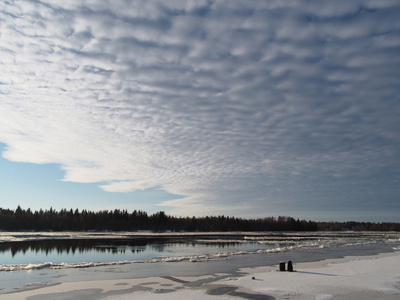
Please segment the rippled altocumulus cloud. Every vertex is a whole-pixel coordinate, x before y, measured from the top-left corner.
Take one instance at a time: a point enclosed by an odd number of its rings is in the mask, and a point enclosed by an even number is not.
[[[3,157],[13,161],[60,164],[68,181],[98,183],[105,191],[120,192],[157,187],[186,197],[163,204],[175,206],[174,213],[202,215],[210,213],[259,214],[274,211],[331,209],[335,206],[375,208],[375,202],[389,209],[398,208],[400,125],[399,90],[400,6],[397,1],[334,1],[322,4],[318,1],[5,1],[0,4],[0,83],[0,141],[8,145]]]

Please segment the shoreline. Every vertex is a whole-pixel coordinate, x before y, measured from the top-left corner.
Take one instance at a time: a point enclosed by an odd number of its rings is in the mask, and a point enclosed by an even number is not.
[[[395,300],[400,298],[400,274],[397,270],[397,267],[400,263],[400,252],[380,253],[376,255],[362,256],[347,256],[342,258],[326,259],[319,261],[310,262],[294,263],[294,272],[280,272],[277,267],[267,267],[245,268],[240,270],[250,275],[231,280],[222,281],[222,283],[248,289],[254,292],[271,295],[277,300],[286,299],[297,299],[301,300],[312,299],[324,300],[333,299],[364,299],[391,299]],[[258,285],[257,281],[264,282]]]
[[[237,274],[221,273],[190,277],[178,276],[147,277],[143,278],[98,280],[93,281],[67,282],[16,292],[0,295],[0,299],[23,299],[36,300],[49,298],[54,299],[72,299],[80,297],[87,299],[123,300],[138,297],[145,299],[175,300],[177,298],[216,299],[225,300],[234,298],[259,299],[317,299],[321,300],[332,299],[336,296],[340,296],[340,299],[398,299],[400,295],[400,275],[396,269],[400,262],[400,251],[381,253],[375,255],[361,256],[347,256],[343,258],[326,259],[318,261],[293,263],[296,272],[278,272],[278,265],[247,268],[240,268]]]

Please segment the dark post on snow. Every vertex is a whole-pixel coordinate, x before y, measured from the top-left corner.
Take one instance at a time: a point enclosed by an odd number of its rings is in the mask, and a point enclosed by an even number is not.
[[[279,270],[282,271],[286,271],[286,269],[285,262],[280,262],[279,265]]]
[[[289,260],[288,263],[288,270],[289,272],[293,272],[293,265],[291,260]]]

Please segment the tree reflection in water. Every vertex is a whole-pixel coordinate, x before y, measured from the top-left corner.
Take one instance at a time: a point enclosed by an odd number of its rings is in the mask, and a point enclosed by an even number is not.
[[[0,244],[0,253],[3,254],[7,252],[10,252],[13,258],[17,254],[26,254],[27,252],[44,253],[47,255],[53,252],[60,254],[67,254],[75,255],[75,253],[96,252],[100,253],[123,254],[128,250],[134,253],[140,253],[145,251],[148,245],[147,241],[115,240],[43,240],[39,241],[9,242]]]
[[[6,242],[0,243],[0,254],[4,254],[10,252],[13,259],[16,254],[25,254],[29,252],[40,253],[47,255],[54,252],[60,255],[75,255],[75,253],[84,254],[82,253],[93,252],[109,254],[124,254],[129,250],[132,254],[141,253],[147,250],[152,250],[158,252],[166,252],[167,248],[171,250],[176,247],[180,248],[186,246],[194,247],[198,246],[219,248],[232,247],[236,246],[241,243],[225,242],[220,242],[216,243],[190,241],[183,242],[180,240],[144,239],[120,239],[116,240],[110,239],[57,239],[49,240],[42,240],[11,242]]]

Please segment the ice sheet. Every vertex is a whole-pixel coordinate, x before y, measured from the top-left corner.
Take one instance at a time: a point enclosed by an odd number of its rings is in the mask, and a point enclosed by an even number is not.
[[[331,259],[318,262],[294,264],[296,272],[278,272],[277,266],[269,267],[263,267],[241,270],[247,273],[240,277],[230,276],[226,274],[216,274],[199,277],[175,277],[169,276],[135,279],[76,282],[69,282],[43,288],[4,295],[0,295],[0,299],[40,299],[78,297],[84,295],[87,300],[96,299],[118,300],[133,299],[168,300],[182,299],[219,300],[237,299],[239,295],[244,295],[249,299],[270,299],[269,295],[279,299],[314,299],[318,300],[337,299],[361,299],[365,300],[374,299],[399,299],[400,295],[399,285],[400,277],[398,270],[400,263],[400,252],[396,252],[362,257],[349,257],[338,259]]]

